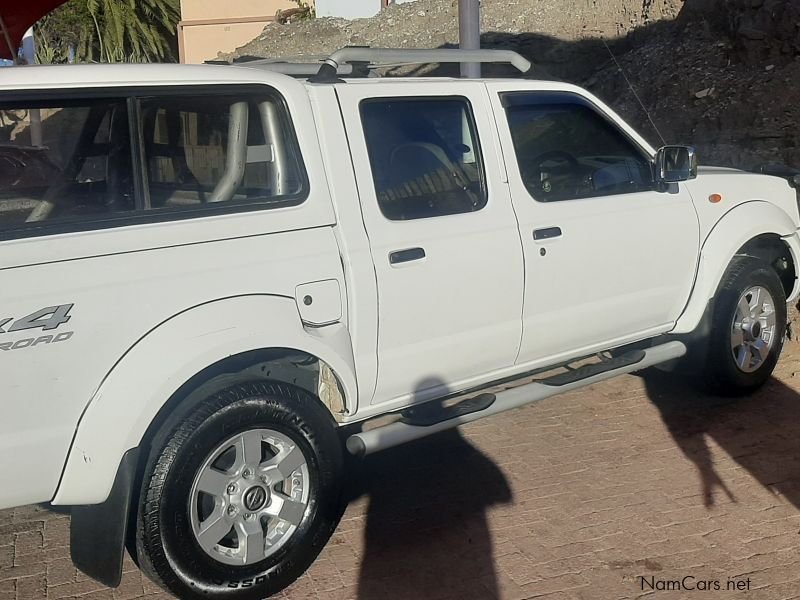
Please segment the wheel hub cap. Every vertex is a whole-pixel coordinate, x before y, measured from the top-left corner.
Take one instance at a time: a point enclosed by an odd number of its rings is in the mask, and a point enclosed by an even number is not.
[[[195,477],[190,493],[188,508],[193,533],[196,541],[205,553],[221,563],[238,566],[255,564],[273,555],[290,539],[306,516],[311,490],[308,464],[301,448],[285,434],[267,429],[258,429],[241,433],[221,443],[210,453]]]
[[[253,486],[244,494],[244,504],[247,510],[252,511],[256,511],[263,507],[266,504],[269,492],[264,487],[258,486]]]
[[[735,363],[741,372],[750,373],[755,372],[764,363],[775,344],[776,322],[776,316],[774,300],[769,291],[761,286],[754,286],[745,291],[739,299],[731,328],[731,349]]]

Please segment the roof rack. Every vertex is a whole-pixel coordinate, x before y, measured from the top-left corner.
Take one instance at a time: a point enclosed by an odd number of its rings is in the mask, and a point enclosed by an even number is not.
[[[466,50],[446,48],[442,49],[404,49],[357,47],[346,47],[338,50],[320,62],[310,62],[314,57],[296,57],[299,62],[293,62],[291,58],[266,58],[262,59],[250,56],[234,59],[233,65],[255,67],[296,77],[308,77],[308,81],[314,83],[333,83],[343,81],[338,77],[376,77],[375,69],[383,67],[394,67],[432,63],[504,63],[511,64],[521,72],[526,74],[532,67],[532,63],[516,52],[508,50]],[[232,64],[226,61],[209,60],[209,64]]]
[[[527,73],[532,67],[532,63],[516,52],[508,50],[473,50],[451,49],[404,49],[353,47],[346,47],[335,52],[323,62],[316,75],[309,78],[310,83],[329,83],[338,81],[337,75],[339,67],[343,64],[356,62],[367,63],[372,69],[390,63],[394,66],[434,63],[509,63],[523,73]]]

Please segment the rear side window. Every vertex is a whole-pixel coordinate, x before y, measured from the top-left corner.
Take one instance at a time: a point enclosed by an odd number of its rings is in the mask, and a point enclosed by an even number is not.
[[[613,123],[601,115],[583,99],[570,94],[508,94],[503,96],[508,121],[522,178],[528,191],[537,201],[546,202],[622,194],[649,190],[653,188],[653,181],[650,158]]]
[[[307,179],[290,118],[280,96],[259,88],[181,88],[157,95],[131,91],[112,98],[12,101],[0,102],[0,234],[3,238],[28,236],[264,208],[273,208],[300,204],[307,196]]]
[[[61,104],[39,102],[14,105],[0,105],[0,228],[4,229],[31,226],[55,220],[77,221],[133,211],[135,204],[127,105],[124,98]]]
[[[143,98],[140,105],[142,120],[150,207],[155,209],[170,208],[176,209],[221,203],[248,203],[257,202],[283,205],[298,201],[303,187],[299,157],[281,108],[271,97],[251,98],[237,96],[174,96]]]
[[[409,220],[472,212],[482,209],[487,202],[480,148],[470,105],[465,98],[444,97],[419,99],[372,99],[363,101],[360,110],[379,208],[389,220]]]

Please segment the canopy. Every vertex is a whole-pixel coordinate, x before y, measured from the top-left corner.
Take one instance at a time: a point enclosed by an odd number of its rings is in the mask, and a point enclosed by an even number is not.
[[[17,50],[20,46],[25,32],[41,18],[59,6],[67,0],[0,0],[0,58],[16,59]]]

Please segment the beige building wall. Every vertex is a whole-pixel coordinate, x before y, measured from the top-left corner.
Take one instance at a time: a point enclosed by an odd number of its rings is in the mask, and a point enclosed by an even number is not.
[[[257,37],[266,26],[273,22],[277,11],[297,7],[297,3],[290,0],[181,0],[181,22],[177,25],[181,63],[201,63],[207,60],[216,58],[218,52],[229,52]]]

